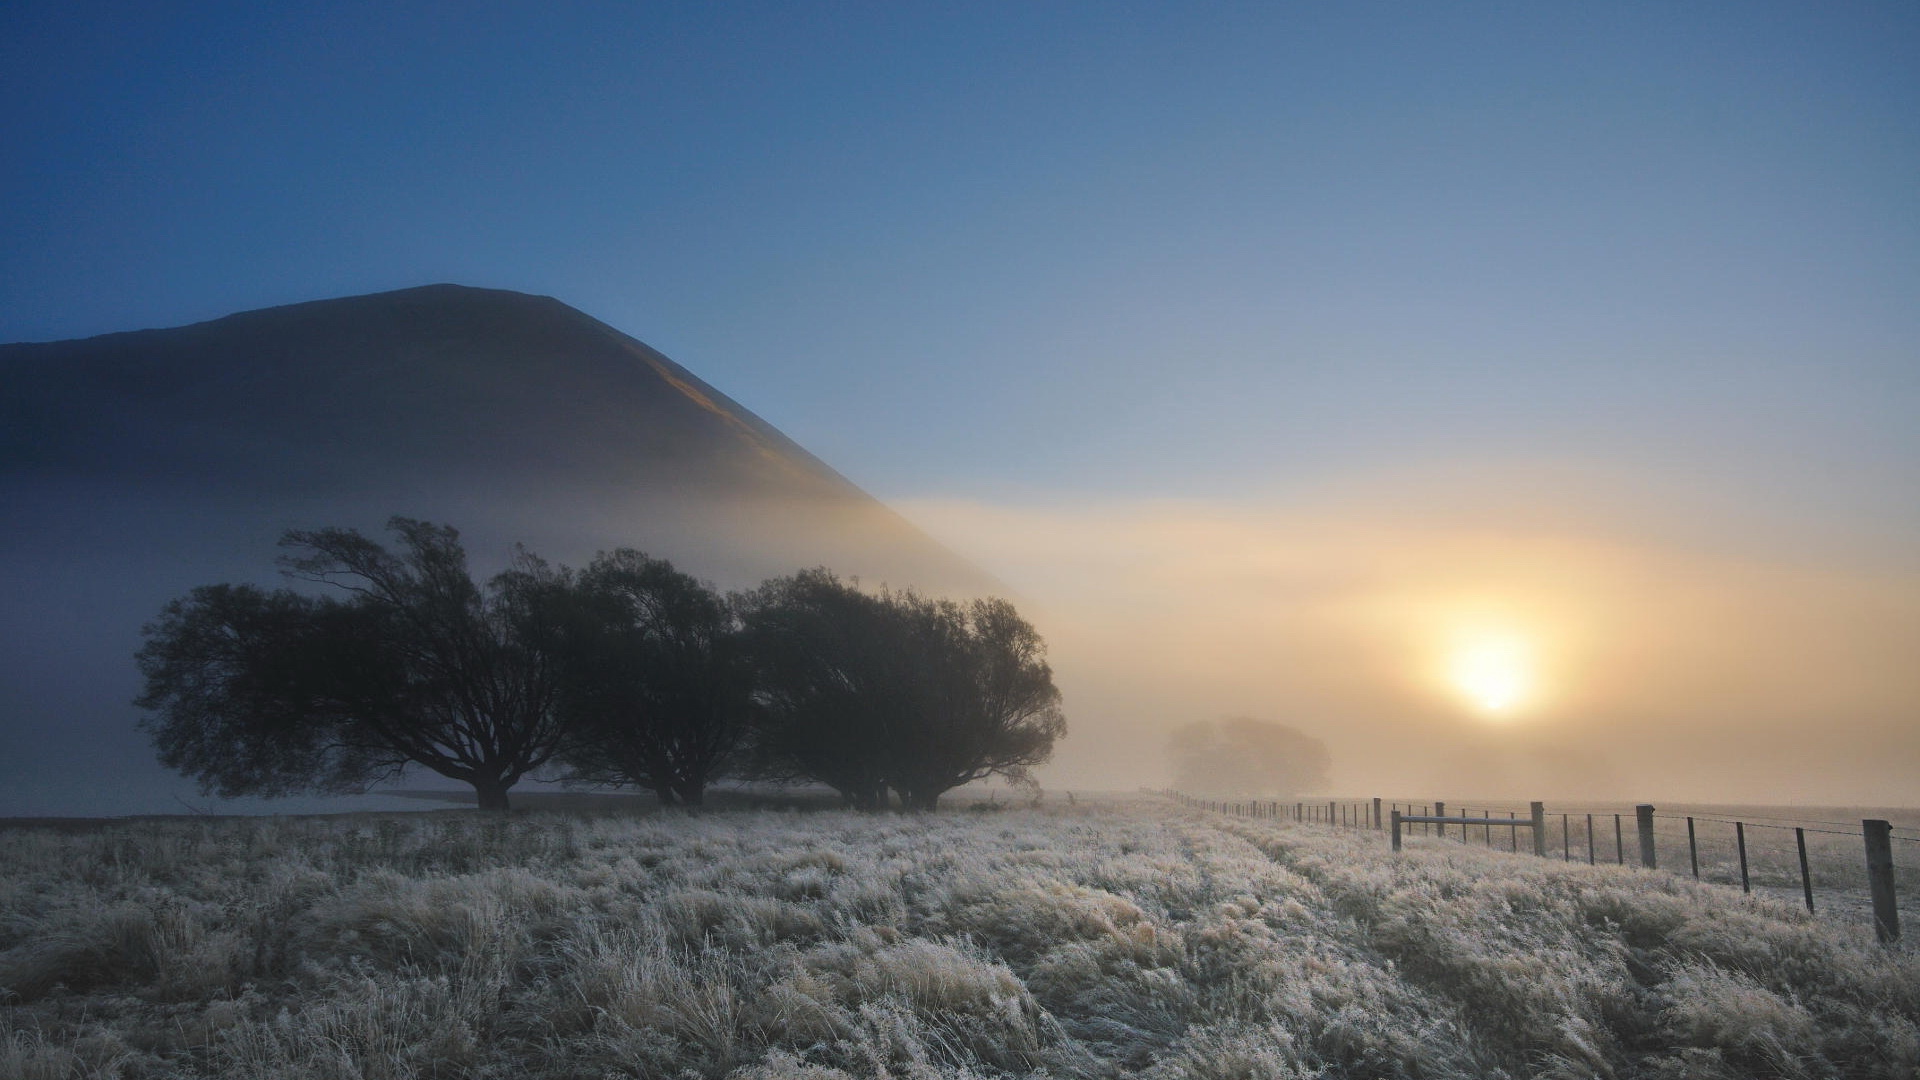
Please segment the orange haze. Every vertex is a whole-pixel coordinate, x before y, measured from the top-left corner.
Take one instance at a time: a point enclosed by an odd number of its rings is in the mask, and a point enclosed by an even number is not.
[[[1281,719],[1325,740],[1334,754],[1333,789],[1349,794],[1920,804],[1920,575],[1910,561],[1665,493],[1636,499],[1588,478],[1504,475],[1488,480],[1411,475],[1357,485],[1334,496],[1256,501],[1110,501],[1040,507],[943,500],[897,501],[907,515],[1008,582],[1049,641],[1072,727],[1046,777],[1053,786],[1114,788],[1165,783],[1164,732],[1189,719],[1235,714]]]

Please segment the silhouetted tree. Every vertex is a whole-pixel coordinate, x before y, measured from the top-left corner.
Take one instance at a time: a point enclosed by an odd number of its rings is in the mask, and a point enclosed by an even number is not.
[[[404,549],[397,555],[350,528],[287,532],[282,571],[294,579],[338,586],[346,596],[317,596],[231,585],[205,586],[174,602],[148,627],[137,659],[147,683],[139,705],[163,763],[199,780],[204,790],[224,796],[353,791],[417,765],[473,786],[482,809],[506,810],[510,787],[556,755],[566,728],[561,706],[563,629],[579,601],[571,576],[522,551],[513,567],[481,587],[473,581],[455,529],[396,516],[388,523]]]
[[[630,784],[653,791],[664,804],[701,805],[707,785],[729,765],[744,736],[751,710],[753,681],[731,606],[714,590],[663,561],[627,548],[601,554],[578,578],[588,622],[582,626],[569,675],[567,701],[575,726],[564,758],[572,767],[571,779],[620,786]]]
[[[872,810],[885,804],[895,690],[887,669],[888,625],[881,603],[822,568],[768,581],[739,599],[761,708],[753,735],[752,772],[758,778],[789,781],[814,780],[835,788],[850,805]]]
[[[1041,637],[1007,600],[994,598],[962,603],[930,600],[908,593],[885,595],[904,665],[902,696],[908,704],[900,718],[888,774],[907,808],[932,811],[943,792],[993,774],[1024,781],[1030,768],[1047,760],[1066,727]]]
[[[1328,779],[1331,758],[1324,743],[1291,727],[1269,721],[1242,717],[1192,722],[1174,731],[1169,740],[1177,787],[1186,790],[1248,795],[1287,796],[1323,787]]]
[[[762,774],[819,780],[841,791],[853,806],[884,807],[889,787],[898,791],[906,808],[932,810],[943,791],[993,774],[1024,779],[1030,767],[1045,760],[1066,728],[1040,637],[1005,600],[983,600],[964,605],[901,593],[866,594],[821,569],[766,583],[743,601],[765,709],[756,742]]]

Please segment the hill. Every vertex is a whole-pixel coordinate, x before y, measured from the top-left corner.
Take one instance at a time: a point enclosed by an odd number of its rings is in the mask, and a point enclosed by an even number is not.
[[[144,741],[132,730],[133,654],[141,625],[168,599],[209,580],[274,582],[275,539],[288,528],[346,524],[374,532],[394,513],[457,525],[482,572],[501,564],[516,541],[553,560],[578,564],[610,546],[636,546],[728,587],[818,564],[874,581],[956,595],[998,591],[991,578],[945,549],[759,417],[656,350],[551,298],[447,284],[246,312],[191,326],[0,348],[0,500],[9,514],[0,545],[0,737],[12,748],[0,770],[0,815],[179,809],[162,795]],[[145,802],[128,804],[125,778],[140,775]]]

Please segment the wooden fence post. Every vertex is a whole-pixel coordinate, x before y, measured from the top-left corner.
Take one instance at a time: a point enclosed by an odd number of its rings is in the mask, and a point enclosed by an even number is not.
[[[1445,817],[1445,802],[1436,800],[1433,804],[1433,817]],[[1444,840],[1446,835],[1446,828],[1444,824],[1436,824],[1429,827],[1437,830],[1438,837]]]
[[[1382,800],[1379,796],[1372,799],[1372,824],[1374,831],[1381,831],[1383,825],[1382,816]]]
[[[1814,899],[1811,881],[1808,857],[1803,827],[1796,827],[1795,832],[1805,901],[1807,909],[1811,915],[1814,911]]]
[[[1743,893],[1751,893],[1747,853],[1744,832],[1744,823],[1736,821],[1736,841]]]
[[[1402,814],[1398,809],[1394,809],[1391,814],[1391,846],[1394,853],[1402,850]]]
[[[1862,821],[1869,881],[1877,939],[1885,944],[1897,941],[1900,933],[1894,882],[1890,824],[1887,820],[1870,819]]]
[[[1686,819],[1687,824],[1690,861],[1693,876],[1698,880],[1700,876],[1698,861],[1697,844],[1694,818],[1689,815]]]
[[[1645,869],[1657,869],[1654,833],[1654,807],[1649,804],[1638,804],[1635,809],[1638,827],[1641,864]]]
[[[1531,801],[1530,806],[1530,814],[1533,826],[1534,840],[1534,852],[1536,856],[1544,858],[1546,854],[1545,819],[1544,804],[1540,801]]]

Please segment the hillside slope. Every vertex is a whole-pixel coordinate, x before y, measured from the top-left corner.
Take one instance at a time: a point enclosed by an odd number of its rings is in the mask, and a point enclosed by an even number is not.
[[[766,572],[825,562],[850,572],[943,590],[987,587],[985,576],[933,542],[765,421],[647,345],[550,298],[447,284],[247,312],[182,328],[113,334],[78,341],[1,346],[0,482],[68,481],[197,499],[386,498],[393,503],[465,488],[551,503],[559,492],[632,514],[636,543],[647,540],[646,514],[677,516],[688,534],[715,516],[707,539],[721,556]]]

